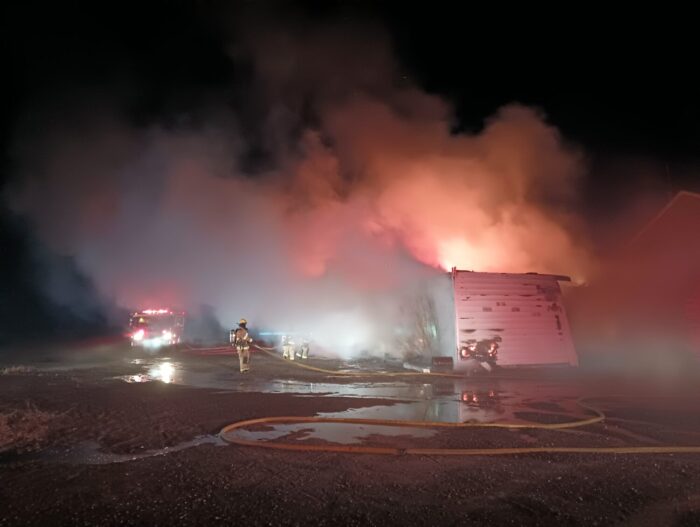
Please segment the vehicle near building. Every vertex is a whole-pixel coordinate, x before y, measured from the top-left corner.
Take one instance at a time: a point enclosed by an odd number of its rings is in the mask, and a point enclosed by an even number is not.
[[[185,313],[181,311],[175,311],[168,309],[145,309],[131,314],[129,324],[129,336],[132,346],[149,347],[159,347],[175,345],[181,343],[185,324]]]

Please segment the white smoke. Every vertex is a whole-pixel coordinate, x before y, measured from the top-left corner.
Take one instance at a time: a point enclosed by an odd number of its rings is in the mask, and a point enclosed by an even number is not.
[[[128,125],[115,106],[84,117],[80,129],[67,122],[42,123],[41,132],[18,134],[19,162],[25,184],[13,194],[13,206],[32,217],[44,239],[61,253],[72,255],[104,294],[127,307],[212,305],[225,326],[247,317],[252,327],[310,333],[324,347],[339,354],[370,350],[398,324],[402,295],[454,266],[481,271],[554,272],[583,277],[590,263],[585,244],[580,242],[578,220],[570,211],[582,169],[580,154],[565,143],[539,112],[519,105],[507,105],[476,135],[451,135],[449,106],[437,97],[423,93],[400,75],[387,39],[378,28],[360,38],[354,28],[343,24],[332,28],[283,28],[257,25],[255,38],[240,39],[231,54],[253,60],[256,69],[255,98],[262,101],[261,121],[270,169],[252,176],[246,172],[244,158],[250,141],[236,112],[219,103],[204,125],[171,129],[157,124],[142,128]],[[302,117],[307,105],[313,118]]]

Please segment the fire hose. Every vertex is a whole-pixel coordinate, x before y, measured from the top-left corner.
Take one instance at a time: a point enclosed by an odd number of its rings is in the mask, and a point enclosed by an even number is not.
[[[489,456],[546,453],[615,454],[658,454],[691,453],[700,454],[700,446],[636,446],[614,447],[552,447],[472,448],[409,448],[342,445],[326,445],[298,444],[244,439],[235,435],[236,430],[263,424],[330,423],[356,425],[377,425],[410,428],[431,428],[456,429],[481,428],[563,430],[586,426],[604,421],[606,417],[604,412],[582,399],[576,401],[581,408],[593,412],[596,416],[563,423],[476,423],[470,422],[460,423],[380,419],[283,416],[256,418],[237,422],[225,426],[220,432],[220,437],[229,443],[241,446],[249,446],[288,451],[394,455],[485,455]],[[352,372],[328,370],[300,363],[293,363],[298,367],[313,371],[340,376],[384,377],[411,376],[435,376],[455,378],[464,378],[460,375],[443,373],[399,372]],[[283,361],[278,354],[273,353],[275,349],[254,345],[258,350]]]

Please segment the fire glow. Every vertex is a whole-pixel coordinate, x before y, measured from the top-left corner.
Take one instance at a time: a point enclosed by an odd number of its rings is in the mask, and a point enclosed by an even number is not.
[[[585,242],[578,236],[578,219],[570,213],[581,168],[581,153],[569,146],[538,111],[518,105],[507,105],[485,122],[481,133],[451,133],[453,116],[448,103],[405,82],[382,35],[361,42],[341,30],[318,33],[311,29],[292,34],[286,46],[275,46],[277,60],[272,61],[265,31],[241,43],[238,51],[253,63],[262,108],[285,108],[285,113],[259,115],[265,145],[269,146],[266,169],[253,174],[245,172],[244,151],[249,137],[237,127],[238,116],[223,105],[219,117],[201,128],[136,127],[118,117],[120,112],[90,113],[82,130],[76,133],[61,122],[44,130],[27,151],[25,185],[13,197],[16,208],[31,215],[44,240],[61,253],[71,254],[104,294],[123,306],[176,305],[192,310],[203,304],[212,306],[227,326],[244,316],[254,325],[309,331],[324,324],[322,334],[361,348],[370,344],[388,311],[384,293],[400,290],[453,267],[478,271],[552,273],[585,276],[590,262]],[[310,98],[315,114],[314,122],[305,122],[299,100]],[[356,44],[373,50],[369,62],[355,60]],[[279,66],[294,62],[301,69],[293,73]],[[326,329],[324,320],[348,320]],[[167,314],[166,310],[150,308],[146,314]],[[45,195],[54,196],[51,209],[45,206]],[[344,64],[340,71],[328,71],[329,65]]]

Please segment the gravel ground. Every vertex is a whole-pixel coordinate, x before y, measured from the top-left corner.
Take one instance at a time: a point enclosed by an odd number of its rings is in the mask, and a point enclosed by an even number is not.
[[[290,394],[235,390],[242,378],[233,368],[235,357],[210,357],[185,360],[190,370],[202,370],[231,383],[230,389],[203,388],[158,382],[129,383],[114,378],[143,370],[138,364],[59,370],[17,368],[0,375],[0,414],[16,418],[24,411],[26,439],[16,438],[0,452],[0,525],[573,525],[700,525],[700,455],[685,454],[661,455],[544,454],[486,457],[388,456],[287,452],[209,443],[169,452],[164,449],[198,437],[213,438],[223,426],[237,420],[276,415],[304,416],[398,402],[380,399],[333,396],[306,397]],[[442,431],[429,438],[371,438],[372,442],[443,448],[537,446],[700,445],[700,398],[683,395],[685,388],[675,384],[655,398],[636,397],[603,398],[602,381],[594,385],[609,418],[603,423],[569,431],[470,429]],[[256,356],[253,371],[244,378],[248,383],[286,375],[298,382],[348,382],[312,372],[290,371],[285,363]],[[90,464],[74,457],[64,460],[57,454],[90,443],[106,455],[120,454],[119,462]],[[519,411],[522,418],[540,419],[557,413],[561,401],[537,401]],[[370,384],[377,379],[352,380]],[[533,401],[539,386],[533,382]],[[620,382],[608,384],[620,391]],[[141,456],[155,450],[157,455]]]

